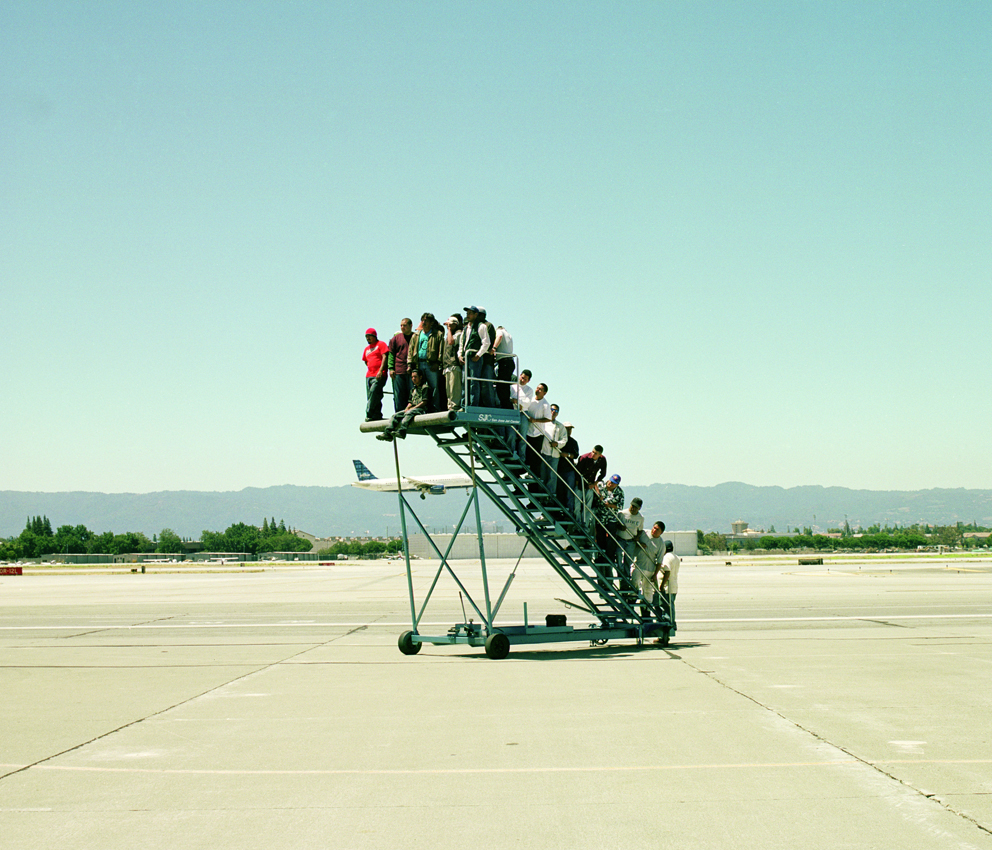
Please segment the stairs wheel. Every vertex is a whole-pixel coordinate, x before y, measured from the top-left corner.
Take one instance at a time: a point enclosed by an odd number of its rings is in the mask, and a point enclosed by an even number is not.
[[[402,633],[398,639],[398,646],[401,652],[405,655],[414,655],[420,652],[422,644],[418,642],[414,642],[412,639],[414,632],[409,630]]]
[[[487,657],[494,660],[498,660],[506,658],[509,652],[510,646],[510,642],[506,635],[496,632],[487,637],[485,644],[485,649]]]

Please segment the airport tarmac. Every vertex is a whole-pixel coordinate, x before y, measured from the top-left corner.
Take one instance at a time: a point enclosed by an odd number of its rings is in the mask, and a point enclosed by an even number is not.
[[[405,571],[402,562],[351,563],[238,573],[52,574],[0,578],[0,848],[105,850],[145,848],[527,848],[825,848],[992,849],[992,560],[851,560],[801,568],[796,559],[685,558],[680,575],[679,630],[668,648],[624,642],[513,647],[506,660],[488,660],[481,648],[425,646],[416,657],[399,654],[396,637],[411,624]],[[548,613],[566,613],[572,625],[588,626],[588,616],[553,601],[568,590],[541,561],[523,561],[499,617],[504,624],[521,623],[523,601],[533,623]],[[456,588],[444,575],[420,632],[441,635],[463,618]],[[437,563],[414,563],[418,596],[431,584]],[[488,562],[497,590],[514,562]]]

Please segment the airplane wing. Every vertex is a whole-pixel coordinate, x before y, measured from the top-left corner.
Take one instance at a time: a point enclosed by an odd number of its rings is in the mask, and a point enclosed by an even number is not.
[[[405,476],[404,480],[413,486],[419,489],[427,489],[440,487],[446,489],[467,488],[472,486],[472,478],[462,475],[451,475],[449,476],[431,476],[419,478]]]

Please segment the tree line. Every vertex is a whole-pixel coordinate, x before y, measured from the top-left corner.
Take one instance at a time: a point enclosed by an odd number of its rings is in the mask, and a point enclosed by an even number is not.
[[[134,553],[182,554],[186,551],[184,539],[171,529],[165,528],[151,539],[141,532],[114,533],[110,531],[98,534],[81,525],[63,525],[54,530],[48,516],[28,517],[25,528],[18,536],[7,539],[0,538],[0,560],[14,560],[43,557],[55,554],[97,554],[120,555]],[[205,551],[249,553],[253,555],[266,551],[291,552],[309,551],[311,545],[309,541],[298,536],[283,520],[279,522],[265,518],[261,527],[238,522],[223,532],[203,531],[199,541]]]
[[[964,538],[965,533],[989,530],[976,524],[957,524],[948,526],[913,525],[909,527],[881,528],[876,525],[854,533],[846,523],[844,529],[831,529],[829,533],[840,536],[832,536],[816,533],[806,526],[800,533],[787,536],[775,535],[773,526],[768,533],[744,541],[728,540],[726,535],[712,532],[706,533],[697,529],[697,542],[700,553],[765,550],[770,551],[811,550],[821,552],[844,551],[867,552],[886,550],[913,550],[941,546],[949,548],[975,548],[988,545],[988,541],[982,542],[972,538]]]
[[[792,550],[845,551],[915,550],[921,547],[973,548],[988,544],[964,537],[965,532],[989,530],[974,523],[945,526],[915,525],[907,527],[880,528],[878,524],[854,533],[846,523],[843,529],[830,529],[840,537],[815,533],[807,527],[797,534],[786,536],[776,535],[773,525],[768,533],[743,541],[728,541],[725,534],[697,530],[697,541],[700,554],[745,550],[788,551]],[[59,554],[96,554],[119,555],[134,553],[183,554],[186,541],[171,529],[165,528],[151,539],[141,532],[116,533],[109,531],[98,534],[81,525],[63,525],[54,530],[48,516],[28,517],[24,530],[18,536],[0,540],[0,560],[17,560]],[[273,519],[264,518],[261,527],[237,522],[222,532],[203,530],[199,541],[204,551],[246,553],[256,557],[260,552],[302,552],[311,549],[311,543],[282,521]],[[319,551],[320,557],[378,557],[403,551],[401,539],[385,540],[341,540]]]
[[[332,546],[319,550],[319,557],[335,558],[345,554],[351,557],[373,558],[388,554],[394,554],[402,552],[402,540],[398,538],[387,540],[372,540],[366,541],[350,540],[343,540],[335,542]]]

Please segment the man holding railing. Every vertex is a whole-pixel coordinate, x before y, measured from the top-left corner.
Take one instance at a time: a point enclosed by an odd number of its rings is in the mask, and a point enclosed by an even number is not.
[[[636,542],[636,554],[632,576],[633,583],[647,605],[659,612],[656,600],[660,591],[658,578],[663,560],[665,541],[660,537],[666,527],[663,521],[656,521],[649,535],[642,530],[638,535]],[[648,616],[647,606],[642,606],[642,616]]]
[[[547,488],[552,495],[556,494],[558,483],[558,470],[561,453],[561,449],[567,440],[567,433],[563,424],[556,421],[559,411],[558,404],[550,404],[551,421],[545,425],[545,434],[541,447],[541,478]]]
[[[631,502],[629,507],[619,513],[619,523],[617,531],[620,548],[618,563],[623,575],[630,577],[636,553],[636,542],[644,527],[644,518],[640,510],[643,500],[639,497],[634,497]]]
[[[527,445],[527,464],[534,478],[543,480],[541,456],[541,448],[545,438],[545,434],[542,425],[551,421],[551,407],[545,396],[548,389],[546,384],[542,383],[535,388],[534,399],[525,413],[530,421],[526,437]]]
[[[607,462],[601,445],[596,445],[591,452],[581,455],[576,463],[576,467],[582,487],[582,521],[588,528],[591,534],[593,530],[593,514],[592,509],[597,495],[596,484],[605,478],[607,470]]]
[[[576,439],[572,436],[573,424],[569,422],[563,422],[562,426],[566,429],[567,437],[565,443],[560,450],[561,458],[558,469],[559,478],[558,489],[558,498],[570,512],[575,513],[575,490],[578,485],[577,474],[575,463],[579,455],[579,449]],[[578,497],[582,498],[581,492]]]
[[[497,382],[495,386],[496,395],[501,408],[508,409],[512,408],[511,397],[511,384],[514,368],[513,345],[512,335],[501,325],[496,328],[493,350],[496,359],[495,366],[495,375]]]
[[[468,391],[468,406],[479,407],[482,399],[483,356],[492,347],[484,315],[477,306],[463,307],[466,314],[458,360],[467,369]]]
[[[517,383],[511,386],[510,390],[512,406],[521,413],[526,413],[534,399],[534,389],[528,385],[533,373],[528,369],[522,369]],[[516,453],[521,463],[527,464],[526,449],[527,445],[525,437],[529,423],[514,429],[513,439],[515,443]]]

